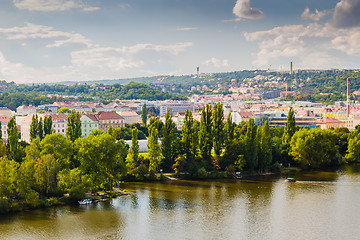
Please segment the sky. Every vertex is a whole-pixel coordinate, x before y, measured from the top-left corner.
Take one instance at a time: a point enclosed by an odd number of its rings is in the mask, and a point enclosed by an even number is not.
[[[290,62],[293,62],[294,69],[358,69],[360,58],[360,0],[163,0],[0,0],[0,79],[20,83],[40,83],[66,81],[83,81],[169,75],[194,74],[198,66],[201,73],[209,73],[261,69],[280,70],[289,70]]]

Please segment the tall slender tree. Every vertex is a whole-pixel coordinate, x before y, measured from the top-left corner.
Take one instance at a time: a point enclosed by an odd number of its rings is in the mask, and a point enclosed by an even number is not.
[[[9,159],[12,160],[16,160],[20,161],[21,160],[16,158],[17,156],[19,138],[19,134],[15,120],[15,119],[13,116],[9,121],[7,125],[8,143],[8,147]]]
[[[285,124],[284,132],[282,138],[284,144],[290,144],[291,139],[294,134],[296,130],[296,126],[295,115],[292,107],[290,107],[288,113],[287,120]]]
[[[52,132],[52,117],[51,115],[47,117],[45,115],[44,120],[44,127],[43,125],[44,131],[44,135],[50,135]]]
[[[170,113],[170,109],[168,109],[166,114],[165,115],[165,122],[162,128],[162,132],[161,151],[163,158],[162,165],[161,165],[163,169],[167,172],[171,170],[172,165],[174,164],[175,154],[176,149],[174,149],[174,142],[176,137],[175,134],[175,124]]]
[[[203,107],[200,121],[199,132],[199,145],[200,153],[201,157],[209,163],[210,163],[211,159],[212,141],[212,111],[211,106],[212,105],[208,104],[207,105]]]
[[[215,154],[219,156],[221,153],[222,148],[224,143],[224,125],[223,120],[224,122],[223,104],[219,103],[218,103],[214,105],[212,121],[213,120],[212,130],[213,138],[213,145]]]
[[[67,124],[66,135],[70,140],[74,142],[76,139],[81,137],[81,127],[80,114],[75,112],[75,110],[72,110],[70,115],[68,116],[67,120]]]
[[[2,139],[2,124],[0,120],[0,139]]]
[[[143,104],[141,114],[141,118],[144,125],[146,126],[147,122],[147,109],[146,104]]]
[[[259,146],[258,161],[259,168],[262,172],[266,170],[265,168],[271,164],[272,160],[272,145],[270,132],[269,125],[268,121],[265,121],[264,125],[260,128],[260,133],[258,137],[259,142]]]
[[[136,169],[138,167],[139,163],[139,151],[138,134],[138,130],[136,127],[132,129],[132,144],[130,148],[129,152],[126,158],[126,167],[128,172],[130,173]]]
[[[191,110],[186,110],[185,117],[182,129],[182,137],[181,141],[182,149],[185,159],[187,163],[192,162],[195,160],[195,154],[193,151],[194,147],[193,149],[192,143],[193,144],[192,140],[194,137],[194,130],[193,132],[194,121]]]
[[[159,136],[157,127],[156,126],[156,121],[153,121],[153,122],[149,127],[148,149],[149,163],[149,172],[150,176],[152,176],[159,171],[162,157],[159,144],[158,141]]]
[[[44,135],[43,122],[42,117],[40,117],[38,124],[37,135],[40,139],[41,141],[44,137]]]
[[[252,173],[258,164],[258,152],[257,139],[256,137],[257,129],[253,119],[251,118],[248,123],[247,126],[247,131],[245,136],[246,144],[246,153],[245,158],[249,168]]]
[[[74,132],[75,140],[81,137],[82,133],[81,128],[81,122],[80,113],[77,113],[76,116],[75,123],[74,127],[75,126]]]
[[[38,134],[38,115],[36,114],[32,116],[32,121],[30,127],[30,141],[31,141],[36,138],[37,138]]]
[[[224,125],[224,142],[225,148],[229,145],[234,138],[235,125],[232,120],[232,116],[230,112],[229,114],[226,121]]]

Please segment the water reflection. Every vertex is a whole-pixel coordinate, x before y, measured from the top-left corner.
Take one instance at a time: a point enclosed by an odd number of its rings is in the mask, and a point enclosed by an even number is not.
[[[356,239],[360,234],[357,218],[360,213],[360,182],[359,165],[330,172],[309,172],[295,173],[290,176],[267,176],[245,180],[199,181],[172,181],[161,183],[126,183],[123,187],[134,193],[127,196],[123,196],[111,201],[98,203],[88,206],[69,206],[25,212],[1,217],[0,222],[0,239],[290,239]],[[294,183],[283,182],[286,177],[295,177],[298,181]]]

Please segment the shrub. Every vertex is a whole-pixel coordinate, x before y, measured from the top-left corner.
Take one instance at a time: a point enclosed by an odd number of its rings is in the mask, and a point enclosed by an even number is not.
[[[81,185],[77,185],[77,186],[72,187],[69,192],[69,196],[71,200],[76,201],[80,200],[84,198],[86,193],[84,189]]]

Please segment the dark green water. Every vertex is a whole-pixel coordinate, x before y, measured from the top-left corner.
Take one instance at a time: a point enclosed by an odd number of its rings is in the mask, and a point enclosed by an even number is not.
[[[0,225],[0,239],[278,239],[360,239],[360,171],[359,166],[351,166],[335,172],[305,172],[294,175],[258,177],[247,180],[195,181],[170,181],[162,183],[129,183],[122,186],[135,194],[121,197],[110,202],[96,203],[90,206],[70,206],[24,212],[7,216],[1,216]],[[283,180],[288,177],[295,177],[298,181],[294,183],[287,183]]]

